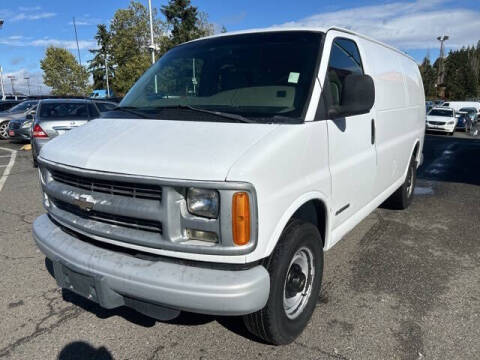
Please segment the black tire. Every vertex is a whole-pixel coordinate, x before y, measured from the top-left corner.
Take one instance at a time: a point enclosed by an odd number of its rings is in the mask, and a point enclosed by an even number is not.
[[[35,149],[32,143],[31,144],[31,150],[32,154],[33,166],[34,168],[38,168],[37,156],[35,150]]]
[[[265,265],[270,275],[270,294],[266,306],[258,312],[244,316],[244,323],[249,331],[266,342],[277,345],[287,344],[295,340],[303,331],[307,325],[315,308],[321,286],[323,271],[323,257],[322,238],[317,228],[313,224],[294,219],[287,226],[282,235],[276,248]],[[289,285],[299,286],[294,290],[301,300],[299,304],[291,307],[291,313],[287,315],[285,302],[296,298],[289,296],[287,281],[287,275],[294,273],[299,274],[295,268],[294,257],[298,259],[297,254],[304,252],[313,255],[311,261],[307,261],[306,264],[311,264],[314,271],[313,276],[309,276],[303,272],[300,282],[289,281]],[[288,279],[298,280],[294,275]],[[310,293],[305,297],[304,292]]]
[[[8,133],[8,129],[9,121],[5,121],[0,123],[0,138],[1,140],[5,140],[9,138]]]
[[[416,182],[416,178],[417,164],[414,155],[410,162],[409,167],[405,181],[387,200],[385,203],[386,207],[397,210],[403,210],[409,207],[412,201]]]

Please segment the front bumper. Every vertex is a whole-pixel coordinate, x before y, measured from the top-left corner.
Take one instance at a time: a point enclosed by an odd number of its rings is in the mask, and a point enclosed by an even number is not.
[[[445,132],[449,133],[454,132],[455,128],[455,124],[449,125],[434,125],[427,123],[426,130],[429,131],[434,131]]]
[[[151,261],[95,246],[65,232],[46,215],[42,215],[33,223],[33,236],[40,250],[54,263],[56,281],[61,287],[68,288],[98,303],[106,309],[124,305],[131,307],[154,317],[159,307],[167,311],[183,310],[192,312],[216,315],[244,315],[260,310],[265,306],[269,295],[270,281],[268,272],[263,266],[258,265],[246,270],[223,270],[162,261]],[[83,287],[75,288],[68,280],[72,273],[84,279]]]

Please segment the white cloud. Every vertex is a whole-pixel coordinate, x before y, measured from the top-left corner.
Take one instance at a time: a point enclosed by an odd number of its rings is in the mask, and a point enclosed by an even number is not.
[[[317,26],[321,27],[338,26],[350,29],[395,46],[402,49],[424,49],[438,46],[437,36],[445,34],[450,36],[451,40],[447,41],[448,47],[455,48],[475,44],[479,40],[480,18],[480,12],[455,6],[447,8],[443,7],[452,0],[417,0],[406,2],[395,2],[387,4],[355,7],[343,10],[333,11],[313,15],[297,21],[288,22],[279,26]]]
[[[77,45],[75,41],[64,40],[52,39],[42,39],[34,40],[28,43],[28,45],[45,47],[52,46],[64,48],[69,49],[77,49]],[[80,50],[87,49],[91,49],[96,47],[97,45],[95,41],[83,40],[79,40],[78,43]]]
[[[24,20],[37,20],[49,18],[56,16],[56,13],[50,12],[45,12],[29,14],[29,13],[22,12],[14,16],[9,20],[13,22]]]
[[[43,82],[43,76],[41,71],[30,72],[23,68],[19,70],[14,72],[4,72],[3,74],[5,89],[6,92],[11,93],[11,83],[7,76],[14,76],[16,80],[14,83],[15,91],[23,93],[27,95],[28,93],[28,84],[26,79],[25,81],[25,77],[29,77],[30,87],[30,91],[32,95],[37,95],[47,94],[50,92],[50,88],[46,86]]]
[[[24,47],[25,46],[45,47],[52,46],[64,48],[72,50],[76,50],[77,46],[76,42],[72,40],[63,40],[47,38],[31,40],[31,38],[26,38],[22,36],[16,35],[18,36],[10,36],[6,38],[0,38],[0,45],[4,45]],[[93,49],[97,47],[96,41],[84,40],[79,40],[78,43],[80,50]]]

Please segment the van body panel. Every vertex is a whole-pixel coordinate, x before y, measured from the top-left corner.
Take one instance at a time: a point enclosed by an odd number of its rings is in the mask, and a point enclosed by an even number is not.
[[[312,199],[311,193],[318,193],[317,198],[329,205],[331,190],[331,180],[328,165],[328,131],[326,121],[306,123],[292,126],[285,125],[280,126],[252,147],[233,165],[228,174],[227,181],[234,181],[247,182],[255,185],[257,195],[259,224],[258,235],[259,241],[255,250],[247,256],[247,262],[255,261],[264,257],[273,250],[284,227],[296,209],[303,205],[297,200],[302,199],[307,201]]]

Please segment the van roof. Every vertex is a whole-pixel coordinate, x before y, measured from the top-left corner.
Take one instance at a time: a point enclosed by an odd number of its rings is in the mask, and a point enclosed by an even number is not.
[[[276,26],[278,27],[260,28],[243,30],[223,33],[213,35],[206,37],[201,38],[190,41],[193,42],[205,39],[215,38],[220,37],[246,34],[255,33],[272,32],[289,31],[302,31],[319,32],[326,33],[331,30],[334,30],[357,36],[371,42],[373,42],[396,52],[406,57],[415,62],[416,62],[414,58],[402,51],[392,46],[371,38],[365,35],[356,32],[349,29],[333,26],[327,28],[323,27],[312,27],[296,26],[282,27]]]

